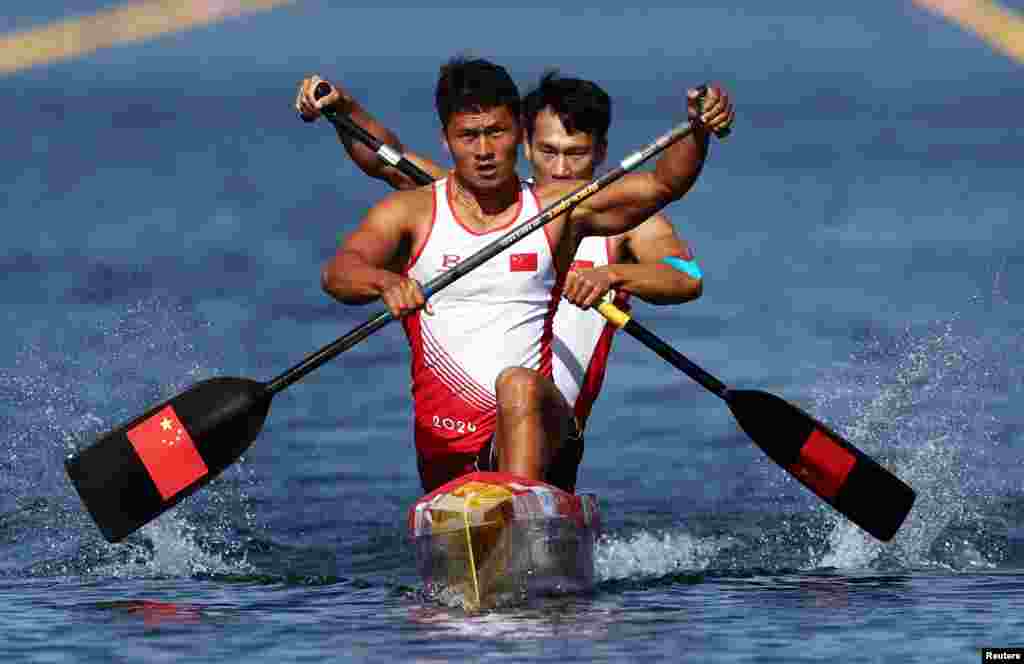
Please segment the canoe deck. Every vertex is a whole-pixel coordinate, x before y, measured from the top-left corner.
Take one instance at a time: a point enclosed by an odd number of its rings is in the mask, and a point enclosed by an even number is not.
[[[555,593],[580,592],[594,585],[594,543],[600,532],[600,515],[597,497],[591,494],[570,494],[550,485],[504,473],[476,472],[461,477],[420,498],[409,510],[410,532],[415,542],[418,571],[428,589],[435,592],[445,589],[457,591],[466,610],[477,610],[513,603],[531,596]]]

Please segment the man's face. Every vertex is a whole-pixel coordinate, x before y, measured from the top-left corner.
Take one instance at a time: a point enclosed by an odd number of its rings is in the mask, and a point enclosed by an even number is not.
[[[453,159],[456,171],[462,180],[472,187],[478,189],[495,189],[506,183],[510,178],[514,178],[518,147],[521,137],[520,124],[506,106],[453,113],[443,135]]]
[[[532,166],[534,176],[538,186],[542,186],[553,180],[572,179],[592,179],[595,168],[603,161],[605,154],[605,146],[592,135],[578,130],[570,135],[565,129],[559,116],[547,107],[537,113],[532,139],[525,144],[525,153]]]

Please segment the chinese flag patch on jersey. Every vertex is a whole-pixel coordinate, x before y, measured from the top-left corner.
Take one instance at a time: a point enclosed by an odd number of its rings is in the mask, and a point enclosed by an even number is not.
[[[538,258],[535,252],[528,253],[510,254],[510,271],[515,272],[530,272],[538,270]]]
[[[167,500],[208,473],[208,467],[198,452],[192,439],[179,420],[172,406],[168,405],[149,418],[128,430],[126,435],[143,463],[162,497]]]

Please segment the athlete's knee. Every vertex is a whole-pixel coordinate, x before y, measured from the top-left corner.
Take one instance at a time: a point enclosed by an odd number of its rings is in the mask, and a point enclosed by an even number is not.
[[[544,377],[536,371],[521,367],[509,367],[501,371],[496,380],[495,387],[499,409],[521,411],[539,408],[544,394]]]

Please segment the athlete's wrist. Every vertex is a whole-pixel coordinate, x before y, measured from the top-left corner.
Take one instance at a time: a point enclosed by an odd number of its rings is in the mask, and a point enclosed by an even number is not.
[[[608,280],[611,289],[616,289],[621,288],[625,283],[626,279],[621,270],[614,264],[608,264],[597,269],[603,272]]]

